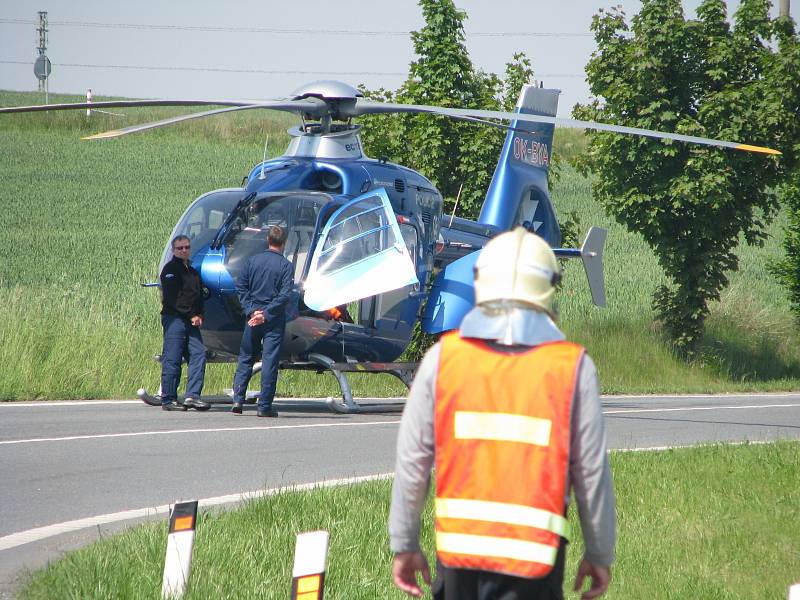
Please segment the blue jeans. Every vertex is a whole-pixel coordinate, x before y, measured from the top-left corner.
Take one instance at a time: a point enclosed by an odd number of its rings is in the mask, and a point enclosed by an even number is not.
[[[182,360],[186,355],[188,364],[188,375],[186,395],[199,399],[203,388],[206,359],[205,348],[199,328],[192,325],[188,319],[170,315],[162,315],[161,319],[163,331],[163,346],[161,358],[162,369],[161,380],[161,391],[162,405],[177,401],[177,391],[180,381]]]
[[[246,325],[243,333],[238,363],[234,378],[233,387],[234,392],[233,403],[244,403],[248,384],[252,376],[252,369],[260,354],[262,364],[261,375],[261,391],[258,402],[258,410],[262,411],[271,409],[276,389],[281,344],[283,340],[286,321],[282,320],[278,322],[266,323],[253,327]]]

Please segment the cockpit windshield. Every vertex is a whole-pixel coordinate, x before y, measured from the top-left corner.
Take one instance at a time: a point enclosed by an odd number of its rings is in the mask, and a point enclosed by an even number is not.
[[[332,199],[327,194],[302,192],[302,193],[264,194],[242,208],[231,223],[223,241],[226,251],[226,269],[236,279],[249,257],[268,249],[266,240],[269,227],[276,225],[283,227],[289,233],[283,254],[293,265],[295,282],[301,280],[308,253],[313,241],[317,219],[321,208]]]

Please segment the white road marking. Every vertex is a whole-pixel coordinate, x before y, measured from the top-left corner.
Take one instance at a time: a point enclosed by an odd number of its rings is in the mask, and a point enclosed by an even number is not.
[[[800,404],[772,404],[768,405],[744,405],[722,406],[696,407],[679,407],[663,408],[641,409],[631,409],[609,410],[603,411],[603,415],[620,414],[647,413],[654,412],[671,412],[694,411],[727,410],[750,409],[778,408],[795,407],[800,407]]]
[[[354,427],[393,424],[399,424],[400,419],[370,422],[324,423],[294,425],[236,427],[200,428],[116,433],[24,439],[0,441],[0,445],[12,445],[32,443],[56,442],[97,439],[152,436],[182,434],[251,431],[322,428],[335,427]],[[725,406],[652,408],[608,410],[602,411],[605,415],[653,413],[707,411],[720,410],[763,409],[776,408],[793,408],[800,407],[800,403],[792,404],[742,405],[729,405]]]
[[[53,407],[88,406],[107,405],[147,405],[141,400],[83,400],[61,401],[44,401],[28,401],[24,402],[8,401],[0,401],[0,409],[7,408],[30,407],[42,408]],[[276,403],[309,401],[324,403],[327,398],[296,397],[285,397],[281,398],[275,398]],[[356,398],[357,401],[373,400],[382,402],[397,401],[405,401],[406,397],[367,397],[363,398]]]
[[[27,530],[0,537],[0,551],[6,550],[66,533],[74,532],[83,529],[133,519],[151,517],[169,513],[171,505],[162,505],[111,513],[64,522]],[[206,508],[274,495],[281,492],[299,491],[353,484],[376,480],[392,478],[393,472],[380,474],[293,485],[270,489],[218,496],[199,500],[200,507]]]
[[[614,395],[601,395],[601,399],[611,400],[622,399],[682,399],[705,398],[727,399],[748,398],[768,398],[773,397],[800,398],[800,392],[766,392],[764,393],[739,393],[695,394],[636,394]]]
[[[74,406],[118,405],[127,404],[145,404],[140,400],[80,400],[78,401],[51,401],[19,402],[12,401],[4,402],[0,402],[0,409],[5,408],[30,407],[51,407]]]
[[[134,437],[198,433],[253,431],[321,428],[338,427],[353,427],[392,424],[399,424],[400,419],[370,422],[346,422],[291,425],[206,428],[165,430],[101,434],[40,438],[34,438],[0,441],[0,445],[6,445],[47,442],[54,442],[111,438]]]

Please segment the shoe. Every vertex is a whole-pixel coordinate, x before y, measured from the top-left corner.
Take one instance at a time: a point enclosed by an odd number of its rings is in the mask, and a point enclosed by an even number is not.
[[[193,408],[200,411],[204,411],[210,409],[210,404],[198,398],[190,397],[186,397],[183,402],[183,406],[189,408]]]
[[[162,404],[162,411],[186,411],[187,407],[173,403],[168,403],[166,404]]]
[[[257,416],[260,417],[269,417],[276,418],[279,416],[278,412],[274,409],[269,409],[265,410],[258,410],[257,412]]]
[[[242,414],[242,403],[238,402],[234,402],[231,409],[231,412],[235,414]]]

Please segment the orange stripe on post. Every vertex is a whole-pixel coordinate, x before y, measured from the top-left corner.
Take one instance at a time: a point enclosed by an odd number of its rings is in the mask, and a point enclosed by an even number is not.
[[[308,575],[310,576],[299,577],[297,583],[297,589],[298,595],[318,591],[320,587],[320,575]]]
[[[174,522],[174,532],[189,530],[193,529],[193,516],[177,517]]]

